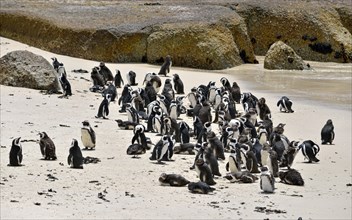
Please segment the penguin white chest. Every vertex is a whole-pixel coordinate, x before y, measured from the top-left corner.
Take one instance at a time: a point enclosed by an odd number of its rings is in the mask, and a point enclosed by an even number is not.
[[[268,192],[270,193],[274,192],[274,184],[270,177],[267,175],[261,175],[261,188],[264,192]]]
[[[86,129],[81,129],[81,139],[84,146],[90,148],[94,148],[95,146],[95,145],[92,140],[91,136],[88,130]]]

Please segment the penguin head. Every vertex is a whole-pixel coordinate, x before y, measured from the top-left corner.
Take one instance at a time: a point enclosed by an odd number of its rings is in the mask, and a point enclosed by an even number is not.
[[[208,147],[209,143],[207,142],[203,142],[201,145],[202,150],[203,149],[206,149]]]
[[[106,66],[105,65],[105,63],[104,62],[100,62],[99,66],[102,67]]]
[[[50,58],[55,62],[57,62],[57,58],[55,57]]]
[[[140,124],[136,125],[134,129],[134,133],[144,133],[145,129],[144,125]]]
[[[41,139],[44,138],[48,137],[47,133],[45,132],[40,132],[39,135]]]
[[[82,122],[83,126],[90,126],[90,124],[88,120],[85,120]]]
[[[220,81],[224,87],[226,87],[230,86],[229,80],[225,77],[222,77],[220,80]]]
[[[268,172],[269,170],[267,166],[263,166],[260,168],[261,172]]]
[[[132,104],[131,103],[127,103],[125,104],[126,108],[127,109],[131,109],[132,108]]]
[[[71,143],[71,147],[78,147],[78,141],[77,140],[73,138]]]
[[[168,175],[166,173],[162,173],[159,178],[160,183],[161,182],[164,182],[167,178]]]
[[[170,141],[170,136],[168,135],[164,135],[162,138],[163,143],[169,143]]]
[[[12,145],[14,146],[18,146],[21,147],[21,142],[20,144],[21,137],[17,137],[19,138],[15,138],[12,142]]]
[[[196,165],[201,166],[205,163],[203,159],[199,158],[198,158],[195,163]]]
[[[110,102],[111,100],[112,95],[108,93],[105,95],[105,99],[109,100],[107,101]]]
[[[217,137],[216,136],[215,132],[211,131],[209,132],[207,132],[207,138],[210,139]]]
[[[147,83],[145,82],[150,82],[152,74],[151,76],[151,73],[147,73],[145,76],[144,80],[142,84]]]
[[[333,123],[331,119],[328,119],[326,123],[328,125],[332,125]]]
[[[180,79],[179,75],[177,74],[173,74],[173,79],[176,80]]]

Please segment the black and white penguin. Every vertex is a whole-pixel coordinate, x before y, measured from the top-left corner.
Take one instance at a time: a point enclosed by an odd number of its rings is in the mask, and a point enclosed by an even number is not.
[[[45,161],[46,160],[56,160],[57,158],[55,150],[56,150],[55,145],[51,138],[48,136],[46,132],[42,132],[40,133],[39,134],[40,138],[39,142],[41,153]]]
[[[76,168],[83,169],[84,158],[82,154],[81,150],[76,139],[73,139],[71,144],[71,148],[69,149],[69,153],[67,161],[71,168]]]
[[[168,114],[172,119],[177,120],[179,116],[178,110],[178,106],[176,101],[174,100],[172,100],[169,107],[169,114]]]
[[[206,132],[207,138],[208,143],[209,141],[210,147],[214,153],[216,159],[220,159],[225,160],[224,147],[222,143],[213,131]]]
[[[279,106],[280,112],[293,113],[294,111],[292,109],[293,102],[287,97],[286,96],[282,96],[280,100],[277,103],[278,108]]]
[[[280,164],[278,165],[281,167],[285,167],[289,168],[292,167],[293,162],[299,150],[298,146],[299,144],[299,142],[297,141],[291,141],[289,145],[284,153],[283,158]]]
[[[119,119],[115,120],[117,123],[119,128],[125,130],[133,130],[136,125],[139,125],[135,122],[125,121],[120,120],[122,119]]]
[[[169,110],[168,112],[168,110],[170,102],[169,101],[164,95],[158,95],[158,97],[159,105],[164,115],[168,115]]]
[[[163,114],[161,110],[162,109],[158,109],[155,113],[153,117],[151,119],[152,131],[158,134],[159,135],[163,135],[164,131],[164,125]]]
[[[241,95],[241,90],[238,84],[236,83],[238,82],[233,82],[231,89],[231,93],[232,97],[235,102],[240,103]]]
[[[173,156],[173,149],[174,143],[170,136],[168,135],[164,135],[161,139],[155,146],[153,150],[152,155],[149,159],[152,160],[157,160],[157,163],[159,164],[163,163],[160,161],[170,161],[172,156]]]
[[[269,167],[263,166],[265,167],[261,167],[260,182],[260,189],[265,193],[273,193],[275,189],[275,179],[273,175],[268,168]]]
[[[199,140],[201,137],[203,129],[203,124],[199,118],[198,116],[194,116],[193,119],[193,134],[195,138],[195,139]]]
[[[137,110],[133,107],[131,103],[126,103],[126,110],[128,121],[133,122],[139,124],[140,120],[139,121],[139,116]]]
[[[85,149],[95,149],[96,143],[96,136],[95,132],[90,125],[89,121],[88,120],[84,120],[82,123],[81,134],[81,140]]]
[[[308,159],[308,163],[315,162],[319,162],[320,160],[316,158],[316,156],[319,152],[320,151],[320,147],[317,144],[310,140],[307,140],[303,142],[303,143],[299,145],[299,149],[302,150],[302,153],[305,158]]]
[[[116,73],[114,79],[114,83],[116,88],[121,88],[124,83],[123,78],[122,78],[120,70],[117,70],[116,68]]]
[[[123,89],[120,97],[118,101],[118,103],[121,107],[122,108],[118,111],[121,113],[126,112],[126,104],[131,102],[132,98],[132,93],[131,95],[132,89],[132,87],[128,84],[126,84]]]
[[[195,107],[197,103],[197,97],[196,92],[195,90],[197,89],[193,88],[190,93],[188,93],[186,97],[187,97],[189,104],[189,106],[191,109]]]
[[[106,81],[112,81],[110,82],[114,81],[114,77],[110,69],[106,66],[104,62],[100,62],[99,66],[100,68],[100,72],[104,77]]]
[[[207,183],[200,181],[198,182],[192,182],[188,184],[188,188],[191,193],[204,194],[209,194],[207,193],[212,192],[216,189],[212,187],[210,187]]]
[[[52,64],[55,70],[58,71],[59,66],[60,66],[64,65],[58,61],[56,57],[52,57],[51,59],[53,60]]]
[[[23,157],[22,150],[22,146],[20,142],[21,138],[22,137],[20,137],[13,139],[11,149],[9,155],[9,162],[8,166],[22,166],[22,161]]]
[[[247,111],[251,108],[256,108],[258,100],[258,98],[256,96],[249,92],[245,93],[242,93],[241,96],[240,102],[242,105],[245,112],[249,112]]]
[[[191,143],[180,143],[179,145],[175,145],[173,150],[174,152],[174,154],[180,154],[186,152],[190,155],[194,155],[195,154],[194,150],[195,148],[195,144]]]
[[[334,127],[333,123],[331,119],[329,119],[324,126],[321,131],[321,140],[323,145],[326,144],[332,144],[333,141],[335,137],[334,128]]]
[[[178,174],[170,174],[162,173],[159,178],[158,180],[161,185],[172,186],[184,186],[190,183],[191,182],[182,176]]]
[[[260,153],[261,155],[261,160],[260,162],[258,161],[259,162],[261,166],[264,166],[268,165],[269,156],[270,154],[269,150],[271,149],[270,145],[268,143],[264,143],[262,146],[262,149]]]
[[[276,151],[272,150],[269,150],[269,156],[267,161],[267,165],[270,171],[273,175],[274,177],[278,177],[279,167],[278,163],[278,159]]]
[[[264,126],[260,125],[257,130],[258,138],[260,144],[263,145],[263,144],[268,142],[269,138],[268,133]]]
[[[173,74],[174,89],[176,92],[176,94],[184,94],[184,86],[182,81],[178,74]]]
[[[180,130],[176,120],[171,118],[170,116],[167,116],[163,118],[164,132],[165,134],[172,135],[174,136],[175,142],[180,143]]]
[[[213,175],[210,168],[206,162],[201,158],[198,158],[195,163],[195,165],[196,171],[199,177],[200,181],[207,183],[209,185],[215,185],[216,183],[213,178]]]
[[[202,145],[202,147],[204,150],[203,158],[207,164],[208,164],[212,174],[215,176],[221,176],[221,174],[219,170],[219,166],[218,161],[212,149],[208,146],[208,142],[203,142]]]
[[[129,85],[133,86],[137,86],[139,84],[137,83],[136,82],[136,73],[133,71],[129,71],[127,75],[127,81]]]
[[[62,73],[61,74],[59,78],[60,83],[63,90],[63,93],[64,97],[71,96],[72,96],[71,84],[69,82],[67,78],[66,74]]]
[[[214,105],[216,92],[217,87],[215,86],[216,82],[212,81],[211,80],[208,84],[208,94],[209,92],[207,99],[208,97],[208,102],[212,105]]]
[[[260,173],[259,169],[258,168],[258,162],[256,157],[253,151],[250,150],[246,152],[246,166],[247,170],[251,173]]]
[[[207,133],[211,131],[212,129],[211,122],[207,122],[205,123],[204,123],[201,131],[198,135],[198,137],[197,142],[199,143],[206,142],[207,140]]]
[[[137,143],[143,146],[146,150],[150,150],[151,146],[148,145],[147,138],[145,134],[145,129],[144,125],[140,124],[139,124],[135,126],[134,131],[134,135],[132,139],[132,144],[137,141]]]
[[[190,141],[190,129],[189,125],[184,121],[182,121],[178,123],[180,132],[180,143],[182,144],[189,143]]]
[[[302,186],[304,185],[304,181],[301,175],[297,170],[293,169],[288,169],[288,171],[280,171],[279,174],[278,174],[281,181],[281,182],[289,185],[293,185]]]
[[[148,97],[145,100],[145,105],[147,105],[147,106],[154,101],[157,100],[157,93],[155,89],[152,85],[151,82],[147,82],[145,88],[144,87],[145,95]]]
[[[168,54],[165,58],[165,60],[161,67],[160,71],[159,71],[158,75],[164,75],[166,77],[169,72],[170,74],[170,69],[172,65],[172,62],[170,54],[169,56]]]
[[[137,155],[141,155],[146,153],[146,148],[140,144],[138,143],[132,143],[132,144],[128,146],[127,151],[126,150],[127,155],[133,155],[132,159],[133,158],[140,158],[138,157],[137,156]]]
[[[260,163],[261,165],[261,152],[263,147],[262,144],[261,145],[258,138],[253,138],[251,139],[252,145],[252,151],[253,151],[259,165]]]
[[[161,93],[161,95],[165,96],[165,97],[167,101],[167,105],[166,106],[168,110],[169,107],[169,103],[170,105],[171,101],[175,99],[175,93],[172,87],[171,80],[172,79],[166,79],[164,83],[164,85],[163,89]]]
[[[228,158],[228,161],[225,167],[226,169],[226,171],[228,171],[232,174],[234,174],[241,171],[240,159],[237,154],[237,152],[234,148],[234,150],[232,150]],[[235,139],[234,141],[236,141]]]
[[[99,118],[107,119],[107,117],[109,114],[109,106],[111,99],[111,94],[106,94],[99,107],[97,116],[94,117]]]

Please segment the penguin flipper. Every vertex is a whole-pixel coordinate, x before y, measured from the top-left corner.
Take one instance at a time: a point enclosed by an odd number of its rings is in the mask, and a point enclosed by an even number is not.
[[[229,162],[227,162],[225,167],[227,172],[228,170],[229,172]]]
[[[72,158],[71,154],[70,154],[67,159],[68,165],[71,165],[72,159]]]
[[[23,163],[22,162],[23,157],[22,152],[21,148],[18,154],[19,164]]]

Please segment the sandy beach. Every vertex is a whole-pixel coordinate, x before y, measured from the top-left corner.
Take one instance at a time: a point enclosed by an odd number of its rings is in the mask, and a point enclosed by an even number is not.
[[[230,82],[236,81],[243,92],[252,92],[256,97],[265,97],[272,114],[274,126],[285,122],[285,134],[289,139],[302,142],[311,139],[322,148],[317,156],[321,162],[308,164],[300,151],[296,156],[293,167],[299,171],[305,182],[304,186],[287,185],[279,182],[277,177],[275,194],[262,194],[258,181],[252,184],[231,183],[222,177],[215,178],[217,190],[207,195],[193,194],[188,191],[187,187],[160,186],[158,179],[161,173],[178,173],[194,183],[198,180],[196,172],[188,168],[193,164],[194,155],[174,154],[173,160],[162,165],[149,160],[150,150],[139,159],[133,159],[125,153],[134,133],[130,130],[119,130],[115,119],[128,119],[125,113],[119,113],[120,108],[117,102],[110,104],[109,120],[95,119],[102,96],[88,90],[93,85],[90,79],[90,69],[99,65],[99,61],[86,60],[51,53],[1,37],[1,56],[13,50],[27,50],[41,55],[51,63],[51,56],[64,63],[74,95],[67,99],[59,99],[59,95],[44,95],[37,90],[0,85],[1,106],[0,106],[1,130],[1,219],[352,219],[351,64],[309,62],[315,70],[310,81],[303,78],[301,81],[307,83],[302,85],[299,82],[288,87],[269,85],[269,80],[279,85],[279,81],[269,77],[265,82],[260,74],[264,72],[262,58],[257,66],[254,63],[219,71],[194,70],[172,66],[169,78],[177,72],[185,85],[186,95],[195,86],[213,81],[220,87],[220,78],[226,76]],[[82,121],[89,120],[97,136],[96,151],[82,150],[83,156],[97,157],[102,161],[95,164],[86,164],[82,170],[69,168],[67,161],[70,145],[74,137],[82,147],[80,128]],[[116,68],[120,70],[125,81],[128,71],[136,71],[138,86],[141,86],[146,72],[158,72],[161,67],[146,64],[106,64],[114,74]],[[42,161],[37,133],[45,131],[56,145],[57,161]],[[22,137],[23,167],[9,167],[9,152],[13,138]],[[329,118],[334,122],[336,137],[333,145],[321,145],[320,131]],[[281,113],[276,105],[282,95],[292,98],[294,113]],[[320,76],[322,86],[324,77],[328,78],[336,67],[334,86],[328,92],[320,90],[319,81],[314,81],[314,77]],[[334,91],[339,85],[338,70],[342,70],[345,78],[335,96]],[[317,88],[300,93],[295,88],[299,84],[304,88],[312,84]],[[225,165],[229,154],[225,153],[226,161],[219,161],[221,174],[226,175]],[[155,144],[161,138],[152,133],[145,133]],[[286,74],[288,81],[302,73],[290,72]],[[71,73],[74,69],[86,69],[89,73]],[[183,120],[192,125],[192,118],[182,115]],[[239,112],[244,112],[241,105],[236,106]],[[217,131],[217,125],[213,124],[213,131]],[[100,192],[104,199],[97,197]],[[118,97],[123,89],[118,89]]]

